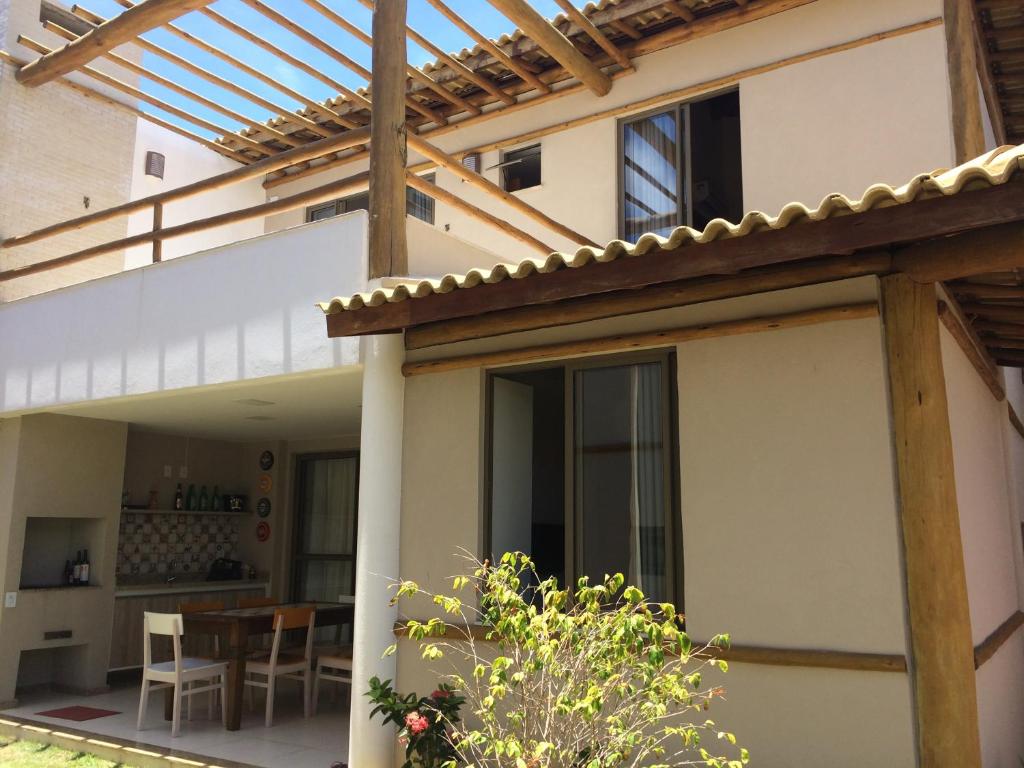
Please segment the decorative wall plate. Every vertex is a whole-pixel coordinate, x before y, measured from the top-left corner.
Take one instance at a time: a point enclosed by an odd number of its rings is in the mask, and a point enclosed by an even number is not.
[[[256,531],[256,537],[259,542],[266,542],[270,538],[271,530],[269,524],[265,521],[261,521],[257,524]]]
[[[258,478],[258,490],[262,493],[269,493],[273,485],[273,481],[271,475],[267,473],[261,473]]]
[[[269,516],[272,508],[270,500],[266,497],[262,497],[257,502],[256,511],[261,518],[265,518]]]
[[[259,468],[265,471],[270,469],[273,467],[275,459],[274,454],[268,450],[264,450],[259,457]]]

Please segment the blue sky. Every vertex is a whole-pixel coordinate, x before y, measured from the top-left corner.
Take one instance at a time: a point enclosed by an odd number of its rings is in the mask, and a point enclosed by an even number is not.
[[[180,27],[254,67],[272,75],[276,80],[307,96],[320,100],[336,95],[328,85],[292,67],[195,12],[176,21]],[[275,25],[238,0],[219,0],[210,7],[353,89],[363,86],[366,82],[324,53]],[[164,30],[154,30],[143,37],[275,103],[293,109],[302,105],[262,82],[247,75]],[[269,5],[311,31],[364,66],[371,68],[370,48],[331,23],[300,0],[264,0]],[[157,57],[145,53],[143,63],[146,68],[249,117],[262,120],[268,117],[265,109],[220,88]],[[408,0],[410,25],[441,48],[449,52],[472,46],[472,41],[424,0]],[[486,0],[446,0],[448,4],[483,33],[494,39],[515,26],[497,12]],[[233,131],[241,127],[229,118],[193,102],[148,80],[139,85],[145,92]],[[356,0],[323,0],[325,4],[367,32],[371,27],[371,13]],[[83,0],[82,7],[109,18],[124,10],[115,0]],[[144,104],[143,109],[210,138],[211,133]],[[407,49],[410,63],[421,64],[433,58],[411,41]],[[553,0],[533,0],[534,7],[550,19],[560,10]]]

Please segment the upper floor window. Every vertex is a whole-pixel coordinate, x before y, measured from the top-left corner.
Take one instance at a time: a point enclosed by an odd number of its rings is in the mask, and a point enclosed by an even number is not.
[[[306,208],[306,222],[318,221],[357,210],[369,210],[369,192],[364,192]],[[406,213],[430,224],[433,224],[435,219],[435,202],[432,198],[417,190],[406,187]],[[436,174],[428,174],[423,176],[426,181],[434,182]]]
[[[621,573],[654,601],[681,601],[682,553],[675,489],[676,424],[673,399],[674,360],[670,351],[572,361],[562,365],[492,373],[489,379],[489,481],[488,556],[496,557],[509,550],[531,554],[541,578],[555,576],[563,586],[585,575],[598,584],[605,574]]]
[[[541,185],[541,145],[537,144],[504,153],[500,164],[501,172],[502,188],[507,191],[516,191]]]
[[[688,225],[700,230],[716,217],[738,222],[743,215],[739,99],[738,90],[686,104],[678,104],[620,122],[620,160],[621,198],[619,202],[621,237],[633,243],[643,234],[650,232],[666,236],[677,226]]]

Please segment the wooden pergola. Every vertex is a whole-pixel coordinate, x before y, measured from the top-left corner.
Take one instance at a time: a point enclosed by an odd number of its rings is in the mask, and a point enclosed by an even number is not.
[[[0,50],[0,57],[18,66],[17,81],[30,88],[54,81],[184,135],[240,163],[243,167],[220,176],[10,238],[0,243],[0,248],[12,248],[147,208],[153,211],[153,231],[0,272],[1,282],[149,242],[158,261],[163,240],[240,220],[265,216],[331,199],[369,187],[371,222],[370,274],[374,277],[407,273],[403,220],[406,184],[508,234],[545,256],[555,250],[538,238],[422,178],[426,170],[442,168],[545,228],[582,246],[598,246],[589,236],[567,227],[462,164],[464,152],[454,155],[441,151],[430,140],[451,131],[580,92],[607,95],[615,81],[634,72],[633,58],[812,2],[808,0],[607,0],[579,9],[569,0],[556,0],[565,13],[549,21],[524,0],[489,0],[518,29],[492,41],[442,0],[426,1],[477,44],[473,49],[449,54],[407,24],[405,0],[359,0],[373,12],[371,30],[363,29],[322,0],[300,0],[330,24],[371,49],[371,69],[264,0],[241,0],[287,36],[324,53],[338,68],[326,72],[212,7],[212,0],[116,0],[126,10],[110,19],[79,5],[72,6],[73,20],[52,16],[43,20],[43,28],[69,42],[54,49],[23,33],[18,42],[41,55],[28,63]],[[165,203],[259,176],[268,188],[366,158],[369,148],[370,172],[246,209],[166,228],[162,226],[162,208]],[[281,83],[281,79],[183,28],[179,17],[196,14],[269,53],[280,63],[321,82],[338,94],[322,102]],[[116,47],[130,44],[274,115],[259,122],[114,51]],[[280,93],[283,99],[268,98],[151,41],[145,34],[160,27],[188,43],[190,50],[214,56],[239,73],[257,79]],[[241,126],[234,130],[153,95],[95,66],[99,60],[158,85]],[[408,64],[405,55],[407,38],[438,58],[420,69]],[[342,71],[367,81],[365,87],[351,88],[339,81]],[[409,149],[427,160],[411,167],[406,161]],[[151,113],[147,105],[176,116],[174,123]],[[290,111],[280,100],[299,102],[301,108]]]

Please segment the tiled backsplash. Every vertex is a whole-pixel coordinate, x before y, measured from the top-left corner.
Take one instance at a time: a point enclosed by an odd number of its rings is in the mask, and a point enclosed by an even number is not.
[[[156,580],[173,575],[197,575],[205,577],[212,562],[218,558],[236,559],[239,539],[240,517],[208,513],[141,513],[126,511],[121,513],[116,569],[116,576],[142,580],[148,576]]]

